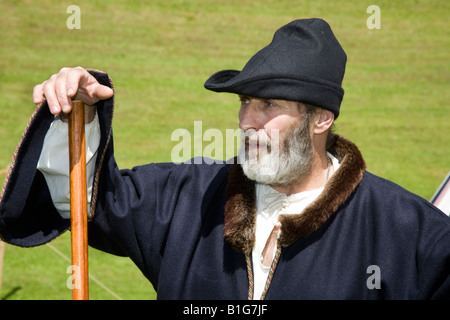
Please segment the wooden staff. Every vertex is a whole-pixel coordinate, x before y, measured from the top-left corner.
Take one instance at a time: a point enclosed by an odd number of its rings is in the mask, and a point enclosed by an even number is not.
[[[68,117],[69,133],[69,150],[70,172],[70,197],[71,219],[71,239],[72,261],[72,300],[88,300],[89,296],[89,291],[88,284],[89,280],[88,271],[88,250],[87,227],[87,194],[86,171],[85,131],[84,105],[82,101],[73,101],[73,107],[71,112]]]

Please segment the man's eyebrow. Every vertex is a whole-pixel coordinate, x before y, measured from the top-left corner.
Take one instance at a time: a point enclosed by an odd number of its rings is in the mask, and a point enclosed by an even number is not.
[[[244,100],[245,99],[252,99],[252,97],[245,95],[240,95],[239,93],[238,97],[240,101]]]

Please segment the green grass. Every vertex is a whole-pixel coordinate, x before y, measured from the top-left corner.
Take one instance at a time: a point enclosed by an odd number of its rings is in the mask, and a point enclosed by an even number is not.
[[[2,299],[70,300],[72,296],[67,284],[70,274],[66,272],[70,264],[70,234],[66,233],[49,244],[30,249],[14,247],[7,244],[4,257],[3,284],[1,295]],[[89,294],[91,300],[122,299],[155,299],[157,295],[137,268],[128,258],[112,256],[89,247],[89,273],[91,277],[89,284]]]
[[[348,55],[347,69],[344,83],[345,95],[337,125],[337,132],[351,139],[360,147],[370,171],[395,182],[427,199],[431,197],[450,168],[448,161],[450,157],[449,57],[450,45],[448,22],[450,4],[447,0],[386,1],[303,1],[293,0],[247,1],[180,0],[150,1],[10,1],[0,0],[0,151],[0,170],[7,166],[34,107],[31,98],[32,87],[65,66],[81,66],[106,71],[113,79],[117,95],[114,125],[115,150],[118,164],[123,168],[155,161],[170,161],[171,150],[177,143],[169,139],[176,128],[185,128],[193,132],[193,122],[201,119],[204,131],[210,128],[224,129],[237,127],[237,99],[233,95],[212,93],[203,88],[204,81],[213,73],[222,69],[241,69],[252,54],[269,43],[276,29],[296,18],[321,17],[329,22]],[[5,250],[1,299],[70,299],[70,291],[66,287],[68,263],[49,246],[23,249],[7,245]],[[116,257],[90,249],[90,270],[93,275],[123,299],[154,299],[155,292],[129,259]],[[381,9],[381,30],[366,29],[366,7],[376,3]],[[76,3],[81,9],[81,30],[68,30],[66,7]],[[112,295],[91,281],[91,299],[115,299]],[[50,244],[68,256],[69,237],[64,235]]]

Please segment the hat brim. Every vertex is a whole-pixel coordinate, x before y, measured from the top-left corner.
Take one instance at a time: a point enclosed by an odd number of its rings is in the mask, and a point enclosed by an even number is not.
[[[285,75],[281,77],[277,74],[260,76],[253,76],[237,70],[223,70],[212,75],[205,83],[205,88],[212,91],[219,92],[226,92],[266,99],[276,99],[296,101],[306,103],[332,111],[337,119],[339,112],[339,108],[345,91],[339,86],[331,82],[317,79],[305,78],[293,75]]]

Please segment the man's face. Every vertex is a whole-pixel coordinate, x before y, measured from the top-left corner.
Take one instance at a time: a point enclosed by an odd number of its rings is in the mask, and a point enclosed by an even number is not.
[[[241,106],[239,113],[240,127],[243,131],[241,147],[239,152],[238,159],[247,177],[258,182],[275,186],[288,185],[294,181],[301,179],[311,170],[312,151],[309,116],[297,102],[285,100],[259,99],[244,96],[240,96]]]

